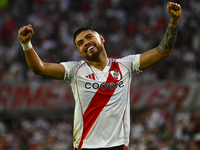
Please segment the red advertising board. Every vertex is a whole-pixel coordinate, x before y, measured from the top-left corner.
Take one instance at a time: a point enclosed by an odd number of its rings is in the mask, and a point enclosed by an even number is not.
[[[11,109],[22,109],[43,108],[47,109],[62,108],[74,108],[74,101],[71,89],[69,84],[63,83],[56,84],[52,83],[34,83],[18,85],[6,84],[0,84],[0,110]],[[185,107],[190,107],[197,104],[193,102],[195,97],[199,97],[199,87],[192,84],[174,84],[162,83],[146,84],[142,83],[144,84],[132,85],[131,90],[131,108],[141,108],[147,106],[152,106],[152,105],[168,107],[172,105],[180,106]]]
[[[31,84],[15,85],[7,84],[5,85],[1,85],[0,88],[0,108],[3,109],[17,109],[38,108],[60,108],[73,107],[74,102],[73,97],[70,86],[65,84],[54,85],[52,84]]]
[[[168,107],[172,105],[184,107],[191,107],[191,101],[193,100],[193,96],[195,92],[194,86],[190,84],[177,84],[159,83],[155,83],[151,85],[144,84],[136,86],[132,86],[131,95],[131,105],[135,107],[154,106],[161,106]]]

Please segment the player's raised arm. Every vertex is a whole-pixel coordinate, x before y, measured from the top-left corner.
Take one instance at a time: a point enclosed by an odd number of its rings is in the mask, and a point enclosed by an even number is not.
[[[171,2],[168,2],[167,5],[168,12],[170,16],[170,20],[166,31],[162,41],[161,42],[158,47],[155,48],[141,54],[140,65],[140,70],[143,70],[148,68],[154,64],[158,62],[164,58],[170,55],[171,52],[175,44],[177,33],[178,24],[181,13],[181,7],[179,4]]]
[[[36,75],[40,75],[51,78],[56,79],[62,80],[64,76],[65,69],[64,69],[63,65],[54,63],[44,63],[39,57],[33,48],[31,43],[31,39],[34,33],[33,29],[31,25],[27,25],[29,26],[24,26],[20,28],[18,32],[18,36],[20,40],[21,44],[25,54],[26,60],[28,64],[31,69]]]

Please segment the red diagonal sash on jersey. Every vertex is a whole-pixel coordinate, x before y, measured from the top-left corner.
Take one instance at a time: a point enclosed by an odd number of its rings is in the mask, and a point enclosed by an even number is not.
[[[84,122],[82,137],[77,150],[81,150],[82,144],[83,146],[83,141],[89,132],[96,120],[99,115],[103,109],[104,107],[108,102],[113,94],[115,90],[115,88],[109,89],[110,88],[105,88],[107,89],[103,90],[100,88],[99,88],[93,97],[84,114],[83,115],[83,124]],[[111,65],[110,71],[113,70],[118,69],[121,75],[121,73],[118,64],[119,63],[112,62],[112,67]],[[115,80],[111,74],[109,73],[106,83],[112,82],[115,83],[120,80]]]

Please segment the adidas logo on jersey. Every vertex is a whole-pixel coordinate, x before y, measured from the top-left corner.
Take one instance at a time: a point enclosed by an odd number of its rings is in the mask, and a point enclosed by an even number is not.
[[[90,74],[87,76],[84,77],[95,80],[95,76],[93,72],[92,74]]]

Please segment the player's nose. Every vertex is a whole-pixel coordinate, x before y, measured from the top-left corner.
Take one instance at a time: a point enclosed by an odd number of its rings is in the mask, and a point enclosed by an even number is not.
[[[86,49],[90,47],[91,45],[92,44],[88,41],[86,41],[84,46]]]

